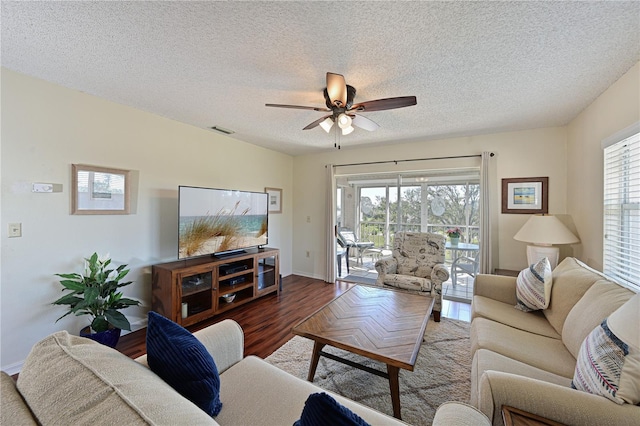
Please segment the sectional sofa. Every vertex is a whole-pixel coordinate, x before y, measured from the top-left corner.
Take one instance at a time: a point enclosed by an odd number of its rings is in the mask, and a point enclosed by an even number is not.
[[[475,281],[472,308],[471,343],[473,359],[471,377],[471,403],[491,418],[494,425],[503,425],[502,406],[511,406],[566,425],[640,425],[640,406],[636,403],[617,403],[607,397],[572,388],[579,353],[585,339],[608,317],[613,318],[615,312],[632,312],[624,323],[631,340],[640,341],[640,295],[610,280],[574,258],[566,258],[552,273],[550,303],[546,309],[528,312],[516,309],[516,278],[496,275],[478,275]],[[627,386],[635,387],[632,393],[640,394],[640,366],[637,362],[638,348],[629,347],[625,364],[629,371],[623,371]]]
[[[76,425],[218,425],[291,425],[300,418],[307,398],[311,393],[324,392],[319,387],[284,372],[255,356],[243,357],[244,337],[241,327],[233,320],[225,320],[194,333],[213,357],[220,374],[220,398],[223,404],[221,411],[214,419],[178,393],[147,367],[146,356],[133,360],[114,350],[88,339],[70,335],[65,331],[54,333],[34,345],[16,382],[4,372],[0,373],[1,393],[0,424],[31,425],[71,424]],[[475,408],[460,403],[448,403],[437,412],[433,425],[469,424],[474,425],[489,424],[488,419]],[[372,425],[399,425],[405,423],[341,396],[327,392],[343,405]]]

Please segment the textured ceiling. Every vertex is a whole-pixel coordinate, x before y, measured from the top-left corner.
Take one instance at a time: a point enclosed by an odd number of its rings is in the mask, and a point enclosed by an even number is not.
[[[435,139],[550,126],[565,125],[640,59],[640,2],[156,2],[14,2],[2,0],[2,65],[10,69],[202,128],[216,125],[236,131],[231,137],[295,155],[332,150],[335,136],[318,127],[304,132],[302,128],[321,116],[321,112],[264,107],[265,102],[324,107],[323,91],[326,71],[344,74],[347,83],[357,88],[356,102],[396,96],[417,95],[417,106],[363,114],[382,126],[375,133],[359,129],[340,139],[343,148]]]

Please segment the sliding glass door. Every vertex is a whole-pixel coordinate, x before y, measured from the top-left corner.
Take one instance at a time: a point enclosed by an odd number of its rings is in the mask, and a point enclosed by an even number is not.
[[[457,227],[463,232],[459,241],[478,244],[479,240],[479,184],[477,179],[468,179],[463,182],[455,183],[441,183],[403,184],[396,181],[391,184],[378,184],[358,185],[354,187],[359,202],[355,209],[357,213],[355,217],[354,228],[358,231],[360,238],[376,242],[376,247],[390,247],[395,233],[401,230],[419,232],[434,232],[444,234],[447,229]]]
[[[382,255],[390,255],[395,233],[399,231],[432,232],[445,235],[448,228],[459,228],[461,236],[457,247],[451,247],[451,242],[447,244],[446,261],[451,270],[455,282],[451,282],[452,288],[463,289],[471,284],[475,273],[473,269],[457,270],[456,259],[464,257],[469,263],[479,260],[479,202],[480,198],[479,173],[477,169],[465,169],[454,171],[427,171],[396,174],[360,175],[345,176],[338,179],[340,191],[338,195],[340,201],[339,222],[342,229],[351,229],[360,240],[373,242],[374,249],[370,251],[370,259],[365,255],[362,261],[363,266],[369,265],[368,273],[372,272],[376,258]],[[466,290],[463,299],[472,295]]]

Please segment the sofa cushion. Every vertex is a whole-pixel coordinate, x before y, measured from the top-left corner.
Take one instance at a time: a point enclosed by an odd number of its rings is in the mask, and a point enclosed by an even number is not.
[[[0,401],[1,405],[0,412],[0,424],[7,425],[11,424],[25,426],[38,424],[33,417],[29,409],[16,387],[15,381],[9,375],[4,372],[0,372]]]
[[[631,291],[608,280],[599,280],[589,288],[582,298],[576,303],[569,313],[564,324],[562,334],[562,339],[565,345],[576,359],[581,346],[588,334],[607,317],[631,298],[635,294]]]
[[[471,325],[471,351],[473,355],[478,349],[487,349],[537,368],[562,376],[570,378],[574,376],[575,365],[575,359],[565,347],[561,340],[534,334],[483,318],[475,318]]]
[[[311,394],[306,401],[300,419],[294,423],[294,426],[319,426],[330,425],[353,426],[371,426],[356,414],[340,404],[333,398],[324,392]]]
[[[65,424],[106,424],[117,413],[117,423],[131,425],[166,424],[217,424],[214,420],[178,393],[149,369],[113,349],[86,338],[70,335],[65,331],[60,331],[42,340],[33,347],[24,364],[17,381],[17,387],[40,424],[60,424],[62,418]]]
[[[472,318],[482,317],[508,325],[515,328],[533,333],[558,339],[561,337],[549,323],[541,311],[524,312],[519,310],[513,309],[513,304],[504,303],[484,296],[474,296],[472,306]]]
[[[411,290],[427,292],[431,291],[431,282],[429,279],[416,276],[409,275],[393,274],[386,274],[384,278],[384,284],[393,287]]]
[[[552,280],[551,265],[546,257],[536,263],[525,269],[520,272],[517,278],[516,285],[516,293],[517,299],[516,308],[525,312],[544,309],[549,305]]]
[[[431,276],[432,269],[435,264],[444,263],[445,251],[445,237],[439,234],[431,233],[409,232],[397,232],[394,239],[393,256],[398,261],[397,273],[403,275],[410,275],[427,278]]]
[[[221,397],[224,402],[224,408],[216,418],[217,422],[222,425],[258,425],[262,424],[279,425],[291,425],[300,418],[305,401],[309,395],[323,390],[309,382],[296,377],[285,372],[255,356],[248,356],[231,367],[221,375]],[[378,411],[331,392],[325,391],[341,404],[357,414],[367,422],[376,425],[385,425],[404,424],[397,420]]]
[[[148,314],[148,322],[146,339],[147,355],[147,360],[149,367],[182,395],[194,403],[210,416],[218,415],[222,407],[219,395],[220,389],[220,380],[217,368],[213,359],[202,343],[187,330],[174,322],[150,310]]]
[[[538,368],[532,366],[486,349],[480,349],[475,352],[472,360],[471,381],[471,396],[470,401],[472,405],[477,405],[480,391],[479,387],[483,373],[490,370],[513,374],[543,381],[566,387],[571,387],[571,379],[566,377],[551,373],[545,370]]]
[[[628,403],[633,405],[640,403],[640,293],[608,317],[588,335],[580,349],[572,386],[576,389],[603,396],[619,404]]]
[[[544,315],[556,331],[561,335],[563,328],[565,319],[573,307],[589,288],[597,281],[603,278],[601,274],[574,258],[567,257],[553,271],[552,277],[553,283],[551,291],[551,299],[548,308],[543,311]]]

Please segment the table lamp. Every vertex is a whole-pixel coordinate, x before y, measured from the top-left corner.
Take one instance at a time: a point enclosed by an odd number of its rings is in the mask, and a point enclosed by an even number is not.
[[[542,258],[547,257],[553,270],[557,265],[559,256],[559,248],[551,246],[554,244],[569,244],[579,242],[579,240],[556,216],[548,215],[532,215],[514,237],[515,240],[526,242],[531,244],[527,246],[527,260],[529,265],[536,263]]]

